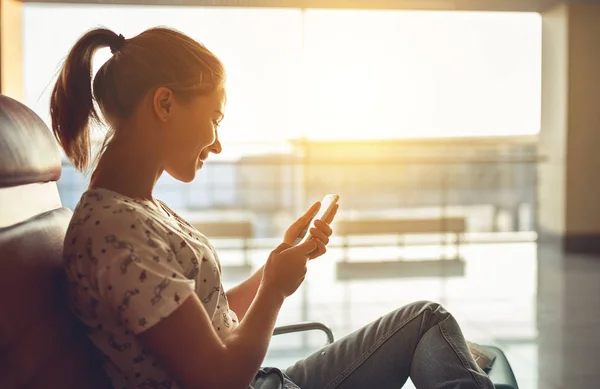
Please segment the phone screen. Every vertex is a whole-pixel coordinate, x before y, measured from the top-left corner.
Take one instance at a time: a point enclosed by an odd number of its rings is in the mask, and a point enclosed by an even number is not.
[[[339,196],[334,194],[330,194],[325,196],[321,202],[321,206],[319,210],[316,214],[311,221],[307,231],[298,244],[301,244],[308,240],[312,236],[307,232],[312,228],[316,226],[314,224],[316,220],[322,220],[326,218],[329,214],[339,199]]]

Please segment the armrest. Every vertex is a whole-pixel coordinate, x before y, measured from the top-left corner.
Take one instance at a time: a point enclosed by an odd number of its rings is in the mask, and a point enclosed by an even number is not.
[[[491,370],[487,373],[497,389],[518,389],[519,387],[509,361],[503,351],[497,347],[489,346],[481,346],[496,355],[496,358],[491,366]]]
[[[280,326],[275,329],[273,335],[287,334],[289,333],[302,332],[312,330],[319,330],[324,332],[327,336],[327,344],[330,344],[334,342],[334,336],[332,330],[324,324],[317,322],[306,322],[302,323]]]

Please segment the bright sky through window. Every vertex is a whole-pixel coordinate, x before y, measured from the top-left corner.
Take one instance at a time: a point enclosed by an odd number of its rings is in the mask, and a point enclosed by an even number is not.
[[[228,105],[220,133],[224,141],[247,142],[279,142],[304,136],[313,139],[354,139],[537,134],[540,126],[541,76],[541,18],[538,14],[515,13],[376,11],[265,9],[88,5],[49,5],[26,3],[24,7],[24,68],[25,102],[48,121],[48,101],[53,77],[69,49],[79,36],[93,27],[104,26],[130,37],[151,26],[166,25],[179,29],[205,44],[224,61],[228,74]],[[95,58],[97,67],[110,57],[109,50],[104,50]]]

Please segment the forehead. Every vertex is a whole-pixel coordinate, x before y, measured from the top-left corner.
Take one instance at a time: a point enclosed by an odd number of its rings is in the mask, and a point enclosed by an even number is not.
[[[207,95],[201,96],[200,101],[199,100],[200,105],[207,109],[211,111],[219,111],[223,112],[226,102],[226,93],[221,87],[219,89]]]
[[[220,88],[212,94],[213,102],[222,113],[226,103],[226,92],[224,88]]]
[[[199,113],[211,113],[217,111],[224,112],[224,109],[226,101],[226,92],[222,90],[218,90],[206,95],[201,95],[196,97],[192,100],[190,108],[191,108]]]

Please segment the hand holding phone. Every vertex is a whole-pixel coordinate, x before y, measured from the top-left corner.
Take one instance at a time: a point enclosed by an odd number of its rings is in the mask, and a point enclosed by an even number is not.
[[[304,231],[304,233],[297,237],[293,245],[295,246],[303,243],[312,238],[312,235],[308,232],[311,228],[315,228],[315,221],[320,220],[324,221],[331,213],[339,200],[339,195],[335,194],[327,194],[321,202],[321,206],[319,210],[316,214],[311,220],[310,223]]]

